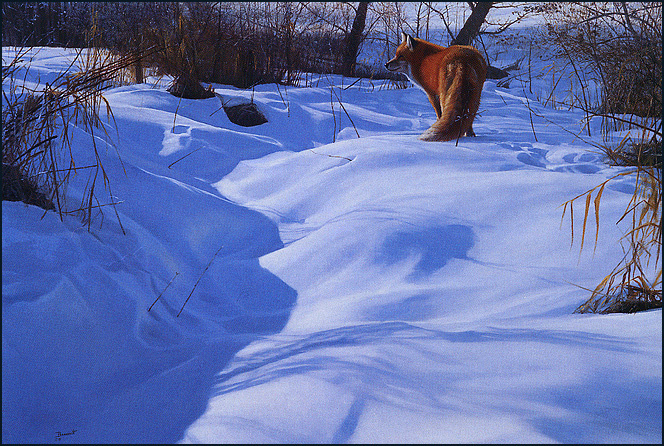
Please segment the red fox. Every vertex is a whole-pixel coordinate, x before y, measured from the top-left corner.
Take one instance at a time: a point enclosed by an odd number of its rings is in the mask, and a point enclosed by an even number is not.
[[[421,88],[427,95],[436,112],[437,121],[425,132],[419,138],[426,141],[442,141],[457,140],[461,136],[475,136],[472,128],[472,124],[479,107],[481,93],[486,77],[487,65],[479,51],[472,47],[458,45],[445,48],[420,39],[414,38],[402,32],[402,42],[397,48],[395,57],[386,63],[387,70],[405,73],[412,82]]]

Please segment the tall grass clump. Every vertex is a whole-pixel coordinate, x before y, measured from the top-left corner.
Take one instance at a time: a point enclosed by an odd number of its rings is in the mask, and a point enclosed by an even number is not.
[[[386,2],[216,2],[6,2],[2,4],[3,20],[2,37],[4,46],[29,46],[44,45],[83,48],[103,48],[124,55],[137,55],[152,47],[160,47],[160,51],[151,57],[139,58],[130,72],[137,83],[144,82],[144,70],[173,77],[172,92],[177,95],[190,94],[208,98],[212,93],[200,88],[199,83],[217,83],[246,88],[262,83],[278,83],[298,86],[309,85],[310,73],[349,75],[349,66],[353,76],[386,76],[384,68],[362,66],[357,59],[358,51],[366,40],[385,42],[387,55],[393,48],[404,20],[403,5]],[[94,43],[85,36],[94,26],[98,33]]]
[[[662,233],[661,229],[662,155],[661,85],[662,73],[662,4],[653,2],[633,3],[591,3],[551,4],[548,32],[559,51],[559,56],[566,57],[573,69],[581,89],[572,105],[581,108],[586,114],[587,132],[594,120],[601,120],[602,143],[591,143],[605,155],[608,164],[626,167],[624,171],[565,203],[563,217],[569,207],[573,235],[574,202],[585,198],[581,244],[583,250],[591,206],[594,210],[596,231],[599,231],[599,213],[602,194],[606,185],[615,178],[634,177],[635,188],[619,221],[629,223],[629,228],[621,240],[624,256],[615,268],[600,281],[586,302],[577,308],[576,312],[630,312],[662,306]],[[599,86],[598,95],[588,89],[591,83]],[[619,135],[619,141],[614,140],[615,135]]]
[[[154,60],[160,74],[170,75],[174,78],[171,93],[185,97],[210,97],[212,93],[206,92],[199,86],[200,82],[232,85],[241,88],[249,88],[261,83],[282,83],[288,85],[298,85],[307,72],[331,72],[339,70],[343,48],[343,37],[323,28],[312,25],[313,16],[309,9],[317,7],[301,3],[193,3],[173,4],[168,11],[172,18],[171,25],[148,28],[144,31],[145,40],[161,48]]]
[[[93,216],[101,212],[102,206],[115,206],[111,192],[111,185],[102,163],[97,141],[101,131],[105,141],[112,141],[105,125],[113,119],[112,110],[102,93],[106,88],[116,85],[124,70],[136,63],[135,57],[121,57],[99,49],[86,50],[82,49],[76,51],[70,66],[49,83],[32,88],[24,82],[29,72],[29,57],[40,49],[18,47],[14,56],[2,70],[3,95],[2,112],[2,200],[21,201],[57,212],[62,220],[64,215],[80,215],[89,226]],[[74,126],[90,135],[94,162],[88,165],[78,165],[72,151],[70,136]],[[76,175],[87,175],[87,183],[79,204],[68,204],[67,186],[71,178]],[[108,193],[109,202],[105,203],[101,195],[103,189]]]

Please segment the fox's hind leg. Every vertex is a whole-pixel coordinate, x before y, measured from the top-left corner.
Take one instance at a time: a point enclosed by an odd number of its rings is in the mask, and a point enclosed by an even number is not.
[[[436,95],[427,94],[429,100],[431,104],[434,108],[436,112],[437,118],[438,119],[442,116],[442,111],[440,101],[440,96]]]

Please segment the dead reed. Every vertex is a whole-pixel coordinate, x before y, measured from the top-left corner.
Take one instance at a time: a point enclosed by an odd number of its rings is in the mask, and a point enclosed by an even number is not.
[[[592,2],[555,6],[549,26],[549,32],[561,56],[566,58],[580,89],[580,93],[571,94],[571,103],[552,100],[552,104],[578,107],[585,112],[585,129],[590,137],[590,122],[600,118],[603,143],[589,142],[604,154],[607,163],[629,168],[563,204],[563,220],[569,207],[572,243],[574,239],[574,202],[585,198],[580,249],[584,247],[591,205],[594,211],[595,247],[600,226],[599,210],[605,186],[616,178],[634,177],[635,188],[618,223],[627,222],[630,226],[620,241],[624,255],[612,271],[603,278],[576,312],[630,312],[662,306],[662,271],[660,259],[662,251],[661,208],[662,182],[661,60],[662,52],[662,4],[657,2],[645,2],[636,4]],[[615,131],[625,135],[617,144],[610,140]],[[589,91],[590,80],[599,87],[599,94]]]
[[[574,236],[574,216],[573,203],[578,199],[585,198],[581,237],[581,251],[584,246],[587,224],[590,217],[590,208],[593,203],[595,230],[595,249],[597,245],[600,222],[599,214],[602,195],[606,185],[615,178],[627,176],[636,176],[636,187],[618,223],[624,220],[629,222],[630,228],[620,241],[625,255],[612,271],[604,277],[591,293],[590,297],[576,309],[576,312],[597,312],[601,313],[621,311],[627,309],[631,312],[635,310],[661,307],[662,299],[662,270],[660,261],[662,242],[661,213],[661,201],[662,179],[660,162],[659,166],[638,164],[631,169],[606,180],[594,188],[564,203],[563,218],[569,206],[573,244]],[[615,156],[616,150],[606,147],[607,151]]]
[[[3,123],[2,182],[3,200],[18,200],[37,205],[47,210],[55,210],[62,220],[64,215],[80,215],[89,228],[94,214],[102,213],[102,207],[111,206],[117,214],[109,180],[101,160],[97,136],[112,145],[112,139],[107,130],[107,124],[114,125],[114,118],[110,105],[103,95],[104,90],[117,84],[128,68],[135,64],[137,57],[145,57],[150,51],[134,56],[119,56],[108,51],[95,48],[88,50],[81,49],[76,52],[68,69],[64,70],[50,83],[33,88],[27,86],[25,82],[29,69],[27,58],[35,48],[18,49],[10,63],[2,68],[2,83],[7,87],[3,93],[2,119]],[[90,135],[94,162],[83,166],[77,164],[71,146],[70,136],[74,126]],[[88,174],[88,182],[79,204],[67,205],[67,186],[73,175]],[[105,190],[108,194],[108,201],[104,203],[101,197]]]

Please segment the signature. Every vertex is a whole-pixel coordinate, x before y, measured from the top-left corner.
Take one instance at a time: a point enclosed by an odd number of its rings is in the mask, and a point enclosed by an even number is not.
[[[65,433],[58,431],[56,433],[56,440],[59,441],[60,441],[62,437],[75,434],[77,431],[78,430],[74,429],[70,432],[65,432]]]

